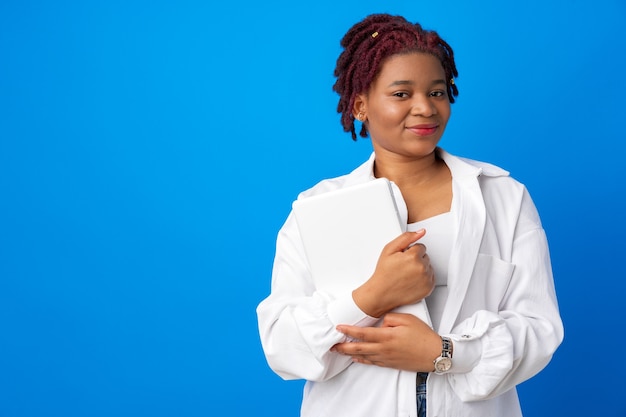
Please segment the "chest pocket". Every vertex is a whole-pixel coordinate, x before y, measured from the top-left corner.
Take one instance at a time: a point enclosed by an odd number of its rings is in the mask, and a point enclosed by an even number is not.
[[[473,309],[477,308],[495,312],[499,311],[500,305],[504,297],[512,278],[515,265],[509,263],[491,255],[479,254],[472,275],[467,295],[472,301]]]

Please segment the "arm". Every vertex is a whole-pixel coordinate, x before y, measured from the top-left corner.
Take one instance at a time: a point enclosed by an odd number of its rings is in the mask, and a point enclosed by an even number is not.
[[[259,328],[262,345],[269,365],[278,374],[285,379],[303,379],[318,381],[329,379],[351,364],[350,359],[329,352],[330,347],[346,338],[336,330],[335,326],[342,322],[363,326],[373,325],[378,319],[366,315],[356,305],[349,294],[343,298],[334,299],[328,293],[315,291],[295,220],[291,214],[278,234],[272,278],[271,294],[259,304],[257,311]]]
[[[474,294],[467,297],[486,298],[477,309],[476,300],[466,300],[464,319],[454,327],[449,337],[453,340],[453,369],[444,376],[462,401],[484,400],[499,395],[536,374],[548,363],[563,337],[563,329],[558,310],[552,275],[547,241],[534,206],[528,194],[524,190],[519,218],[514,226],[515,232],[512,236],[511,263],[487,256],[481,257],[474,271]],[[441,343],[438,335],[413,316],[388,313],[382,327],[363,329],[352,326],[338,326],[339,330],[361,342],[337,344],[333,350],[352,357],[355,362],[415,371],[429,372],[433,370],[433,361],[441,351]],[[510,276],[508,284],[496,283],[495,279]]]
[[[257,310],[262,343],[268,362],[274,371],[286,379],[302,378],[315,381],[322,381],[333,377],[352,363],[351,358],[329,351],[332,346],[347,340],[346,336],[335,329],[340,323],[363,327],[373,326],[379,319],[373,316],[379,316],[400,305],[417,302],[431,292],[434,281],[431,268],[423,245],[408,246],[423,236],[424,230],[417,233],[404,233],[384,247],[374,273],[367,282],[343,298],[333,298],[330,294],[314,289],[295,221],[290,217],[279,234],[274,266],[271,295],[259,305]],[[424,275],[424,280],[415,278]]]
[[[458,396],[467,401],[486,399],[497,395],[532,377],[547,365],[563,337],[563,327],[560,319],[549,267],[539,266],[548,264],[547,247],[542,229],[521,236],[519,244],[529,248],[534,245],[536,259],[531,259],[530,253],[519,255],[511,284],[499,312],[479,311],[456,326],[451,336],[455,343],[455,352],[464,352],[464,359],[459,361],[461,366],[448,378]],[[525,266],[519,263],[520,258],[527,258]]]
[[[457,395],[464,401],[481,400],[494,397],[510,389],[533,376],[546,366],[563,338],[563,327],[559,313],[553,279],[547,240],[535,207],[527,191],[524,189],[512,241],[509,267],[513,268],[508,285],[500,291],[493,286],[488,287],[496,292],[495,309],[478,310],[456,325],[452,331],[455,351],[453,372],[446,376]],[[477,264],[475,275],[482,274],[492,278],[503,272],[504,261],[494,259],[492,263]]]

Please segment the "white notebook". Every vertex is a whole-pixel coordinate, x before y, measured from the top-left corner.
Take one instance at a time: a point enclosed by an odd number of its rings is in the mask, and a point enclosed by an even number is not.
[[[391,183],[386,178],[379,178],[365,183],[297,200],[293,204],[293,209],[316,288],[338,296],[348,294],[369,279],[374,271],[380,254],[384,246],[404,231],[402,226]],[[413,305],[401,307],[395,311],[410,312],[431,325],[425,301]]]

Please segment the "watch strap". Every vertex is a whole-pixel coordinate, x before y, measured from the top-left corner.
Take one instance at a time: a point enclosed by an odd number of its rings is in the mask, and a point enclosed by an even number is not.
[[[452,348],[452,342],[450,338],[442,336],[441,338],[442,342],[442,351],[441,356],[443,357],[447,357],[452,358],[453,353]]]

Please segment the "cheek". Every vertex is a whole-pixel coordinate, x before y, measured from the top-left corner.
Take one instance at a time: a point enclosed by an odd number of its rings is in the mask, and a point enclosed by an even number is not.
[[[451,115],[451,107],[449,103],[447,105],[443,105],[438,109],[439,113],[444,121],[447,123]]]
[[[388,107],[379,109],[375,114],[375,116],[372,120],[373,124],[377,124],[381,126],[379,127],[390,128],[400,124],[399,123],[404,119],[404,113],[394,108]]]

